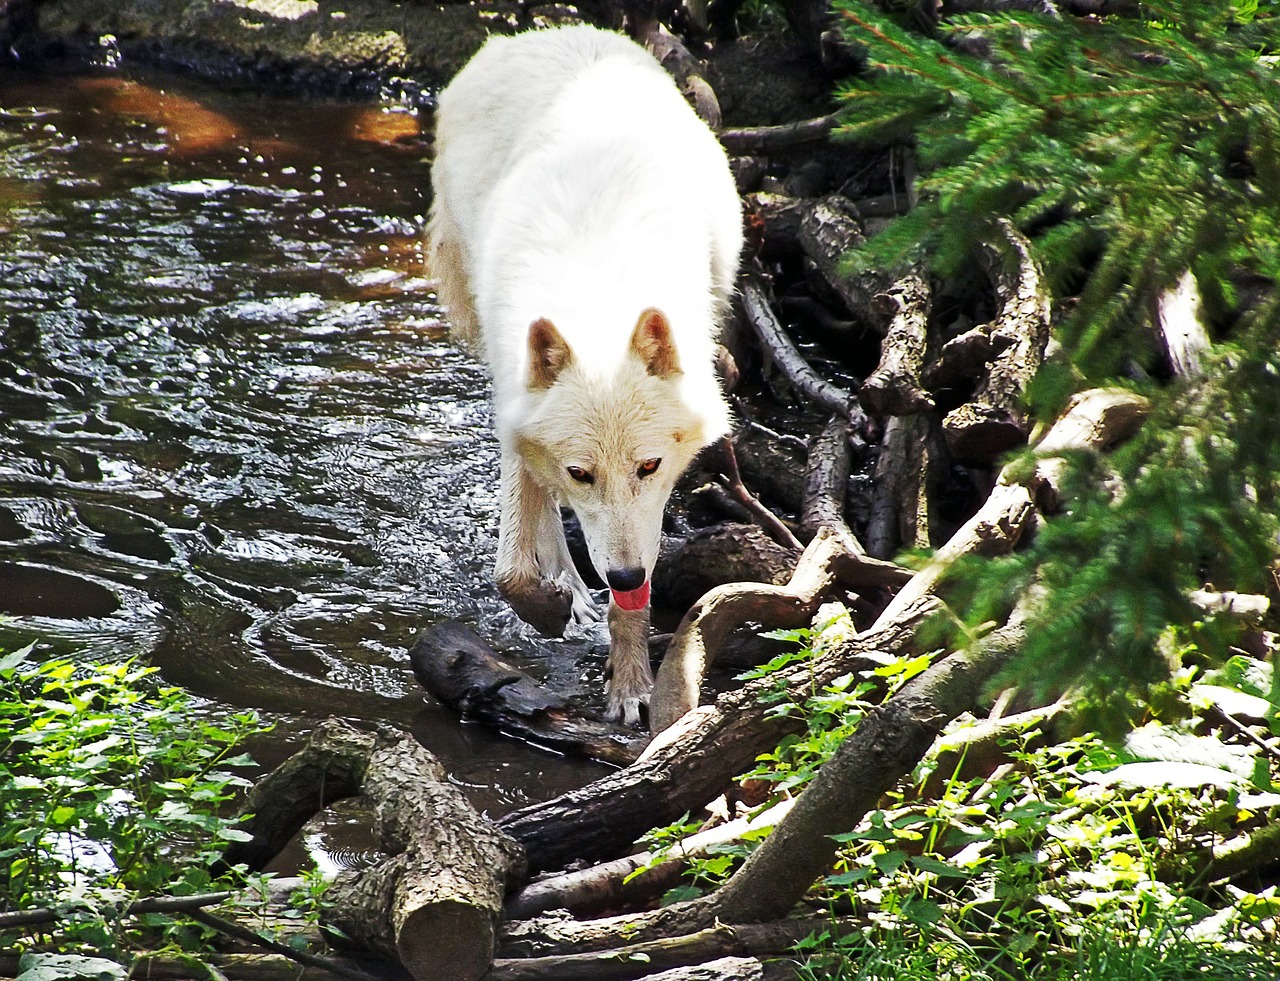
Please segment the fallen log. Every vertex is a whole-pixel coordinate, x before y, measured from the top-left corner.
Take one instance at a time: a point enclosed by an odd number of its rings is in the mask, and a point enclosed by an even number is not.
[[[846,553],[845,541],[828,529],[820,529],[803,553],[787,586],[733,582],[713,589],[688,611],[673,636],[656,678],[650,702],[650,733],[657,735],[698,704],[702,683],[728,631],[748,621],[767,623],[776,629],[803,625],[811,618],[823,595],[836,579],[835,566],[837,557]]]
[[[644,940],[615,949],[622,917],[576,924],[553,917],[509,924],[502,943],[502,957],[496,960],[489,981],[544,978],[565,981],[580,978],[602,981],[609,978],[636,978],[667,967],[700,963],[717,956],[765,956],[786,953],[798,941],[816,932],[844,933],[865,928],[865,923],[819,917],[810,917],[740,925],[714,924],[684,933]],[[568,944],[561,935],[561,927],[570,927],[574,935],[590,934],[591,940],[580,939]]]
[[[820,377],[804,359],[786,334],[773,312],[758,266],[742,274],[739,282],[741,302],[745,316],[760,344],[766,359],[778,369],[792,386],[806,398],[827,411],[841,415],[855,427],[865,425],[865,415],[853,394]]]
[[[501,658],[469,628],[459,623],[440,623],[427,628],[409,650],[410,663],[420,686],[466,718],[479,721],[507,734],[565,753],[622,765],[635,761],[648,739],[631,727],[618,725],[596,717],[574,705],[572,701],[545,688],[527,674]]]
[[[519,845],[473,809],[433,757],[410,737],[382,740],[372,744],[362,789],[374,804],[380,842],[389,857],[371,867],[342,874],[330,885],[327,897],[332,903],[323,920],[358,946],[396,958],[414,978],[459,981],[481,978],[492,964],[503,898],[509,886],[524,877],[525,863]]]
[[[789,579],[802,549],[785,548],[768,536],[758,525],[735,522],[725,522],[695,530],[680,542],[661,554],[653,576],[653,593],[665,607],[685,611],[710,590],[727,583],[754,582],[782,585]]]
[[[1050,300],[1028,240],[1008,221],[1002,218],[979,253],[995,292],[998,308],[990,333],[1009,343],[996,355],[970,401],[948,413],[942,424],[948,445],[956,458],[988,461],[1027,442],[1028,424],[1021,405],[1026,386],[1041,364],[1050,333]]]
[[[364,733],[334,718],[320,724],[300,751],[257,782],[245,801],[252,814],[238,825],[250,840],[231,844],[223,863],[234,866],[239,858],[259,869],[322,807],[344,797],[366,794],[374,804],[381,844],[388,857],[373,867],[343,874],[330,886],[328,920],[356,946],[399,961],[414,978],[451,980],[481,977],[492,959],[502,899],[509,884],[523,875],[524,863],[519,846],[473,810],[432,756],[409,736],[392,732]]]
[[[886,425],[876,459],[872,497],[866,536],[867,551],[873,556],[884,560],[904,548],[927,548],[930,544],[928,490],[940,449],[937,445],[937,423],[932,415],[914,414],[891,417]]]
[[[801,731],[804,722],[796,718],[772,716],[762,696],[782,684],[799,693],[825,684],[854,669],[890,662],[909,645],[921,620],[938,605],[928,598],[902,613],[888,628],[863,634],[859,640],[787,669],[773,677],[754,680],[686,716],[687,727],[678,740],[655,741],[637,763],[551,800],[529,805],[499,818],[498,825],[525,847],[531,871],[559,870],[574,861],[600,862],[622,854],[648,830],[699,809],[722,793],[734,777],[748,770],[759,754],[773,748],[784,735]]]
[[[730,154],[738,155],[766,154],[827,141],[839,118],[834,113],[825,116],[776,125],[722,130],[719,134],[720,142]]]
[[[908,275],[874,298],[877,310],[891,318],[882,342],[880,362],[875,371],[864,380],[859,390],[859,400],[871,412],[884,417],[921,413],[934,409],[934,403],[922,386],[920,376],[926,354],[928,317],[930,310],[930,291],[927,283],[918,276]]]
[[[833,415],[821,432],[811,440],[805,477],[804,495],[800,526],[802,534],[811,538],[824,526],[848,538],[848,547],[860,549],[847,525],[844,515],[845,499],[851,464],[848,421],[840,415]]]
[[[713,846],[736,840],[746,833],[774,826],[791,808],[795,799],[786,799],[754,816],[738,818],[690,835],[663,852],[644,851],[605,863],[532,882],[507,900],[505,911],[508,919],[526,919],[549,910],[564,909],[577,916],[596,915],[605,910],[636,907],[677,884],[690,858],[704,853]]]
[[[847,273],[844,259],[847,254],[865,240],[860,219],[854,204],[839,194],[813,201],[801,219],[798,242],[812,266],[815,281],[815,292],[823,292],[839,301],[863,329],[876,329],[885,318],[877,307],[875,297],[885,291],[893,282],[888,276],[878,272]]]

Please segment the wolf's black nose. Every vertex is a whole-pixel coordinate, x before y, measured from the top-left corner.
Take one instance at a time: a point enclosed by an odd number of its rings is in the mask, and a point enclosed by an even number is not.
[[[621,592],[628,592],[640,588],[646,580],[646,573],[643,568],[637,567],[626,569],[610,569],[606,575],[606,579],[611,589]]]

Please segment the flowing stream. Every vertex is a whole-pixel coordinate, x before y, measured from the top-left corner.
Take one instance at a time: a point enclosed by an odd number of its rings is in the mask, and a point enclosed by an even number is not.
[[[524,664],[561,690],[594,696],[600,686],[599,636],[550,645],[531,636],[502,603],[490,580],[497,525],[496,460],[484,370],[452,347],[423,273],[421,239],[428,173],[419,117],[401,107],[284,102],[107,75],[69,78],[8,74],[0,83],[0,649],[38,640],[40,651],[99,661],[134,657],[159,667],[162,679],[192,692],[202,713],[252,707],[277,724],[254,752],[266,766],[276,762],[325,715],[411,727],[479,807],[495,814],[561,792],[603,772],[467,725],[422,696],[404,653],[425,624],[461,617],[493,641],[514,638]],[[341,819],[311,839],[312,853],[339,865],[348,860]]]

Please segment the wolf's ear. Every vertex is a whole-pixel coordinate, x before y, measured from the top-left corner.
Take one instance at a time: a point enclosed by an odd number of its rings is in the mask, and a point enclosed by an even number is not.
[[[630,340],[630,349],[645,365],[649,374],[663,379],[681,373],[678,355],[672,336],[669,322],[663,313],[655,308],[649,308],[641,314]]]
[[[550,388],[564,369],[572,362],[573,356],[571,348],[550,320],[541,317],[530,325],[528,336],[529,362],[527,382],[529,390],[541,390]]]

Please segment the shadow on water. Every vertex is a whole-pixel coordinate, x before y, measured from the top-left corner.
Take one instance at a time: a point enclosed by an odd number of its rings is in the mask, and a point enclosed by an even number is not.
[[[115,76],[74,79],[0,75],[0,615],[0,645],[38,638],[43,648],[89,659],[142,657],[216,713],[230,707],[257,707],[279,724],[262,762],[273,763],[322,716],[410,725],[482,807],[497,813],[580,784],[600,771],[469,727],[423,700],[404,653],[421,627],[441,618],[463,617],[496,642],[519,640],[527,664],[564,690],[598,691],[599,657],[583,657],[598,636],[557,645],[534,641],[497,597],[489,575],[497,526],[496,459],[483,369],[452,348],[422,273],[420,239],[428,175],[415,116],[401,109],[272,102],[257,96],[180,92]]]

